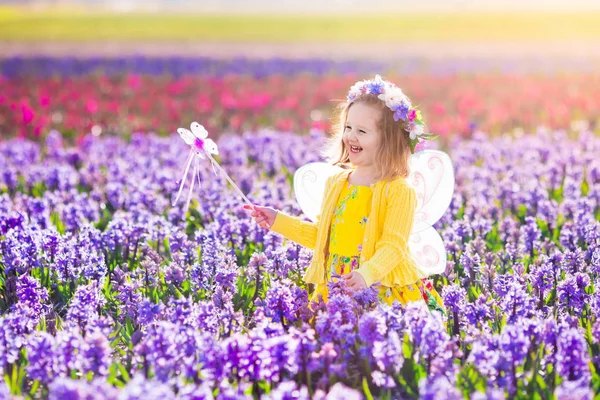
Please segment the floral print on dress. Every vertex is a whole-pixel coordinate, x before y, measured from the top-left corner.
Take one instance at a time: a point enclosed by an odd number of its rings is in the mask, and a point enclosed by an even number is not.
[[[359,260],[360,256],[352,256],[350,257],[337,254],[333,253],[335,254],[331,254],[330,273],[329,280],[333,274],[343,275],[348,273],[358,268],[359,264]]]

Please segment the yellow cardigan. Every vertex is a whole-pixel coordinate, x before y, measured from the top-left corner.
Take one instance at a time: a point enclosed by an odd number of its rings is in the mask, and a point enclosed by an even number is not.
[[[373,193],[371,210],[365,229],[360,260],[360,266],[356,271],[361,274],[368,286],[378,282],[385,286],[403,286],[415,283],[419,278],[415,262],[408,249],[408,239],[412,228],[417,201],[416,192],[402,177],[391,181],[380,181],[372,185]],[[321,210],[316,223],[308,222],[281,212],[277,213],[276,219],[270,229],[303,246],[314,249],[314,256],[303,278],[305,282],[317,284],[326,283],[326,265],[330,227],[337,200],[351,170],[343,170],[328,178]]]

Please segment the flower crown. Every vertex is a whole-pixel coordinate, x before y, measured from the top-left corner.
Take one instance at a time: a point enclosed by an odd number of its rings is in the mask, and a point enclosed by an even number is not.
[[[359,81],[353,85],[347,95],[347,101],[352,103],[360,94],[374,94],[381,100],[385,102],[386,106],[391,109],[394,113],[393,117],[395,121],[402,120],[408,122],[408,127],[411,151],[415,153],[415,147],[422,141],[436,139],[438,135],[424,133],[425,126],[420,111],[413,107],[407,96],[403,93],[401,89],[391,82],[383,80],[380,75],[376,75],[375,80],[367,80]]]

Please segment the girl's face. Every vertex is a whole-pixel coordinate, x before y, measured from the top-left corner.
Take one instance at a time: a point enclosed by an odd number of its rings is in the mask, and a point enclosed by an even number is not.
[[[377,124],[381,117],[381,110],[375,108],[367,104],[358,102],[351,105],[348,111],[343,138],[343,141],[349,153],[350,162],[356,166],[367,167],[371,167],[375,165],[375,159],[380,143],[380,133]]]

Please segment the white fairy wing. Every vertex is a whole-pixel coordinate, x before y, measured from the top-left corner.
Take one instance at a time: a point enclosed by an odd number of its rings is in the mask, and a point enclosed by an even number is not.
[[[322,162],[314,162],[302,166],[296,170],[293,181],[295,196],[303,212],[311,221],[316,222],[317,216],[320,212],[325,190],[327,179],[342,168]]]
[[[428,277],[432,275],[445,273],[447,257],[445,247],[442,239],[436,230],[432,226],[417,233],[412,233],[409,239],[409,251],[416,262],[419,273],[422,278]]]
[[[196,137],[204,140],[208,137],[208,133],[206,129],[200,124],[197,122],[192,122],[191,127],[192,132],[194,135]]]
[[[208,139],[208,138],[204,140],[204,149],[208,152],[215,155],[218,155],[218,147],[216,143],[211,139]]]
[[[418,204],[415,213],[415,218],[412,233],[420,232],[435,224],[442,216],[449,206],[453,195],[455,182],[454,171],[451,160],[447,154],[441,151],[435,150],[424,150],[414,154],[409,158],[410,174],[407,180],[409,184],[413,186],[417,193]]]
[[[185,142],[186,144],[191,145],[195,142],[195,138],[192,132],[187,129],[183,128],[178,128],[177,131],[180,136]]]

